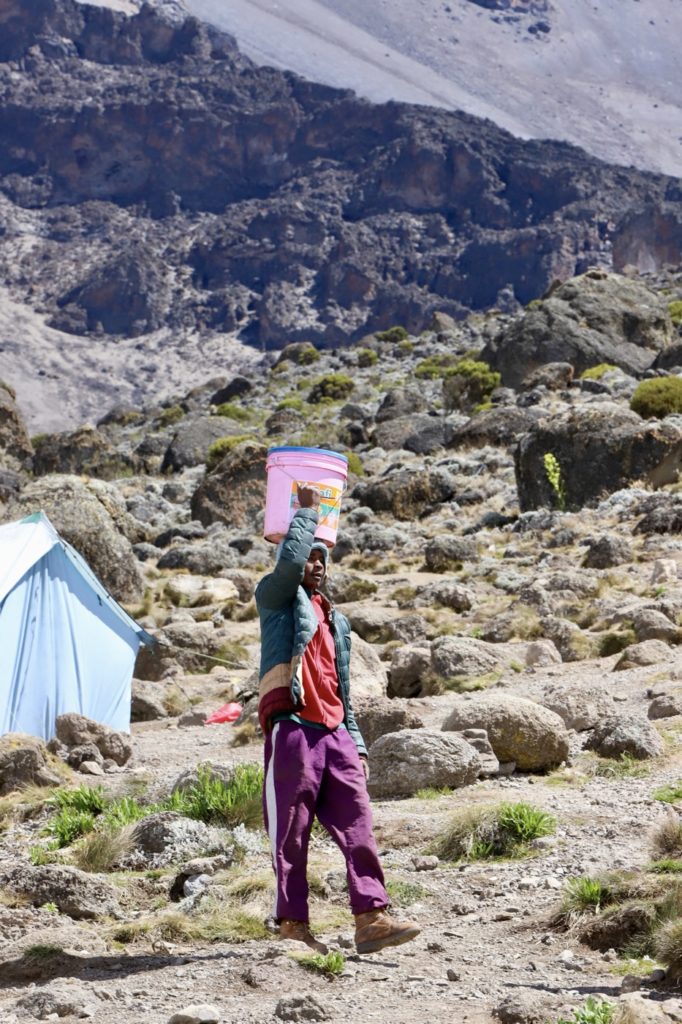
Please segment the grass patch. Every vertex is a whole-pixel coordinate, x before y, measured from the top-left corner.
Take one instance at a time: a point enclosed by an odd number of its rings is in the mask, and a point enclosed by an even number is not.
[[[613,891],[606,880],[584,876],[569,879],[566,885],[560,912],[565,921],[578,914],[599,913],[603,907],[613,902]]]
[[[618,759],[595,757],[590,764],[591,772],[595,777],[612,778],[637,778],[646,776],[651,770],[649,765],[623,752]]]
[[[452,789],[448,787],[434,788],[436,787],[428,787],[417,790],[414,795],[417,798],[423,800],[433,800],[438,799],[443,796],[447,796],[452,794]]]
[[[397,880],[386,882],[386,890],[393,905],[400,907],[407,907],[429,895],[427,890],[415,883],[407,882]]]
[[[505,857],[515,857],[527,854],[529,845],[535,839],[553,834],[556,828],[556,819],[546,812],[523,802],[505,803],[494,808],[474,808],[456,816],[444,832],[435,839],[429,850],[444,860],[455,861],[467,860],[471,861]]]
[[[331,951],[325,955],[319,954],[296,956],[295,959],[301,966],[308,970],[331,978],[337,976],[343,972],[346,963],[344,955],[337,951]]]
[[[29,960],[34,962],[47,961],[64,953],[63,947],[55,943],[40,943],[29,946],[25,950],[23,956],[25,960]]]
[[[204,767],[199,770],[197,783],[186,790],[174,793],[168,802],[168,808],[207,823],[233,827],[239,824],[247,826],[259,826],[262,821],[262,802],[263,768],[258,764],[241,764],[236,767],[233,779],[228,784],[211,775],[210,769]]]
[[[168,913],[159,916],[153,924],[153,931],[158,933],[159,937],[167,941],[196,942],[196,941],[238,943],[256,939],[266,938],[269,934],[260,918],[240,910],[236,911],[217,906],[202,910],[201,916],[194,918],[180,912]]]
[[[252,412],[244,407],[232,402],[225,402],[214,408],[214,415],[232,419],[238,422],[247,422],[252,420],[253,416]]]
[[[682,860],[671,858],[666,858],[652,862],[648,867],[647,870],[653,873],[660,874],[682,874]]]
[[[677,782],[657,788],[652,794],[653,799],[670,804],[676,803],[682,799],[682,780],[678,780]]]
[[[73,858],[77,867],[84,871],[96,873],[110,872],[118,862],[131,851],[133,845],[130,829],[126,828],[120,828],[95,831],[86,836],[76,849]]]
[[[653,856],[655,860],[668,859],[677,859],[682,857],[682,819],[672,810],[663,821],[657,826],[652,835],[651,846]]]
[[[48,824],[45,829],[45,833],[53,837],[54,846],[59,849],[69,846],[77,839],[93,830],[95,826],[95,814],[89,811],[77,810],[70,807],[64,807]]]

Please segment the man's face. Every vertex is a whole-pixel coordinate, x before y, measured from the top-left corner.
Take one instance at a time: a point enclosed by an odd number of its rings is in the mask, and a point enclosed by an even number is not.
[[[320,588],[324,580],[326,572],[325,562],[323,554],[319,549],[313,549],[305,566],[303,581],[303,585],[311,590],[316,590]]]

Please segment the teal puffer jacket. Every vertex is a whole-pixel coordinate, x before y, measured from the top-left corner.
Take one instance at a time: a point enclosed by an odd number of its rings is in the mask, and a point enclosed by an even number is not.
[[[302,655],[319,625],[309,596],[302,583],[306,563],[309,557],[318,520],[317,512],[312,509],[299,509],[294,516],[274,570],[263,578],[257,586],[255,596],[261,627],[261,659],[259,677],[259,717],[262,728],[267,731],[271,726],[273,716],[295,712],[305,705],[300,667]],[[344,708],[344,724],[355,742],[361,755],[366,757],[367,751],[355,719],[350,698],[350,674],[351,628],[348,619],[328,605],[328,614],[335,647],[339,690]]]

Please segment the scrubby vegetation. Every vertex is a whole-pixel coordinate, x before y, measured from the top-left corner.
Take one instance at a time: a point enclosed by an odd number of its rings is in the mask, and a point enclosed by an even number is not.
[[[672,413],[678,413],[682,411],[682,378],[674,376],[644,380],[640,382],[631,398],[630,408],[644,418],[663,418]]]
[[[342,373],[331,373],[319,378],[312,387],[307,399],[314,404],[320,403],[326,400],[337,401],[346,399],[354,389],[354,383],[349,375]]]
[[[506,803],[497,807],[471,809],[456,816],[444,831],[432,844],[431,851],[443,859],[452,861],[465,860],[482,860],[491,858],[519,856],[528,852],[530,843],[536,839],[553,834],[556,828],[556,819],[551,815],[524,802]]]

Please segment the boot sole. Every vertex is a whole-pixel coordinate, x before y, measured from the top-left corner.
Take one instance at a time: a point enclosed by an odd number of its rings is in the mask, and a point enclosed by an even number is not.
[[[421,929],[416,927],[411,927],[386,937],[373,940],[369,940],[355,945],[358,954],[365,954],[375,952],[390,946],[395,946],[403,944],[410,941],[420,935]]]

